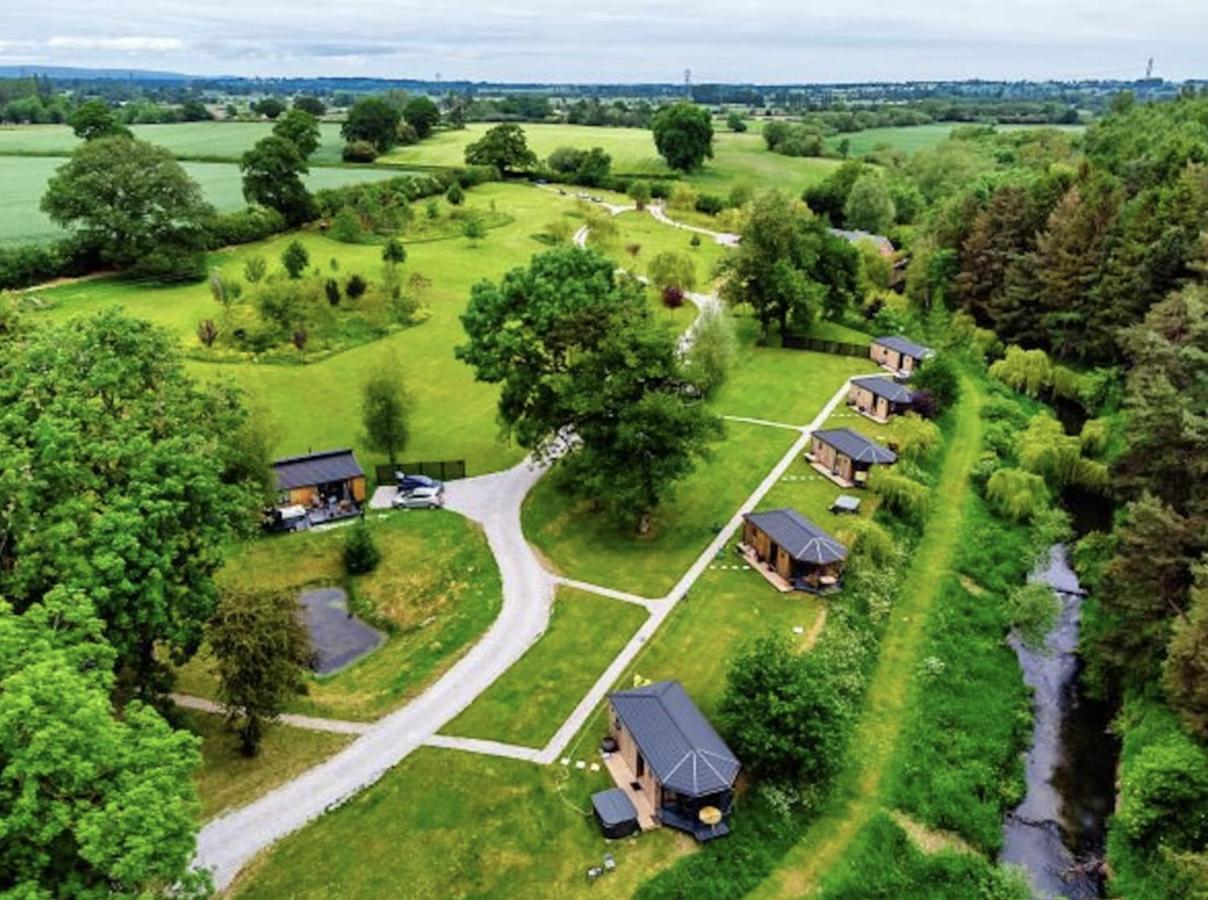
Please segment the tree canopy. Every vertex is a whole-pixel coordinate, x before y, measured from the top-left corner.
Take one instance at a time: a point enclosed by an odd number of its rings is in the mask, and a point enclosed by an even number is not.
[[[341,128],[341,135],[350,143],[364,141],[370,143],[381,153],[386,152],[397,143],[397,130],[402,117],[398,109],[381,97],[371,96],[358,100],[348,112],[346,121]]]
[[[526,137],[522,127],[514,123],[502,123],[491,128],[477,141],[466,146],[465,153],[465,161],[471,165],[493,166],[503,173],[529,169],[537,163],[536,155],[528,148]]]
[[[688,172],[698,169],[706,158],[713,158],[712,138],[713,134],[711,115],[707,109],[688,102],[680,102],[663,108],[657,112],[651,125],[657,150],[672,168]]]
[[[429,97],[422,95],[410,99],[403,108],[402,117],[415,131],[419,139],[427,138],[439,122],[441,116],[439,108]]]
[[[86,141],[104,137],[123,136],[130,136],[129,130],[121,124],[114,110],[104,100],[94,99],[81,104],[70,116],[69,122],[76,136]]]
[[[320,131],[317,117],[296,106],[278,119],[273,128],[273,135],[286,139],[294,145],[303,160],[308,159],[317,149],[320,143]]]
[[[294,141],[275,133],[260,140],[241,157],[240,167],[243,177],[243,194],[247,201],[279,211],[288,223],[296,225],[313,218],[315,213],[314,202],[302,179],[309,170],[303,154]],[[290,115],[308,115],[292,109],[278,124],[278,128],[286,123]]]

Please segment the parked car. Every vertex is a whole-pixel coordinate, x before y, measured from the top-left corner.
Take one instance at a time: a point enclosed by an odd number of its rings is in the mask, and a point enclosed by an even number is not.
[[[401,493],[396,496],[393,502],[394,508],[413,509],[436,509],[444,506],[444,486],[438,483],[434,486],[417,488],[406,493]]]
[[[396,482],[399,494],[405,494],[420,488],[427,488],[442,487],[442,482],[424,475],[410,475],[400,472],[396,472]]]

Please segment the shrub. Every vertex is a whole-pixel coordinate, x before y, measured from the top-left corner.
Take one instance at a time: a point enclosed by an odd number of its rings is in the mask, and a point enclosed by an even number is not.
[[[309,253],[301,242],[296,239],[290,243],[282,254],[281,259],[283,266],[289,275],[291,279],[298,279],[309,263]]]
[[[1049,505],[1048,492],[1043,477],[1015,468],[1000,468],[993,472],[986,484],[986,497],[997,512],[1015,521],[1024,522],[1030,520]]]
[[[940,429],[932,422],[915,414],[908,414],[898,418],[894,424],[893,442],[896,446],[897,452],[907,459],[916,462],[924,461],[938,447],[940,439]]]
[[[248,258],[245,262],[243,270],[245,279],[251,284],[255,284],[262,280],[267,271],[267,260],[262,256],[256,255]]]
[[[696,199],[694,204],[696,211],[710,215],[716,215],[721,212],[725,207],[725,202],[722,198],[712,194],[703,193],[699,195]]]
[[[465,196],[464,190],[458,182],[454,182],[449,187],[445,195],[448,202],[452,205],[459,206],[464,202]]]
[[[334,240],[345,243],[361,243],[366,237],[360,218],[350,206],[344,206],[338,211],[331,224],[329,235]]]
[[[697,248],[701,246],[702,242],[701,238],[699,234],[693,234],[689,241],[689,245],[693,248]]]
[[[212,346],[218,336],[218,329],[215,323],[210,319],[206,319],[199,323],[197,333],[198,339],[204,346],[208,348]]]
[[[1179,850],[1201,850],[1208,839],[1208,755],[1189,738],[1177,731],[1171,731],[1163,741],[1144,747],[1126,768],[1121,783],[1120,802],[1116,820],[1132,841],[1142,846],[1155,847],[1160,839],[1169,848]]]
[[[285,231],[289,227],[283,215],[275,209],[260,207],[250,207],[243,210],[213,215],[205,220],[206,246],[210,249],[217,249],[228,246],[255,242]]]
[[[361,140],[347,142],[342,151],[342,158],[345,162],[366,163],[371,163],[375,161],[378,155],[377,147],[372,142]]]
[[[684,210],[690,210],[694,209],[698,198],[698,194],[693,188],[686,184],[682,183],[676,183],[670,194],[667,205],[673,209]]]
[[[935,400],[940,412],[949,409],[956,403],[960,393],[960,377],[956,365],[949,355],[938,355],[928,360],[911,378],[911,388],[928,391]]]
[[[650,197],[656,199],[667,199],[670,195],[671,191],[671,187],[667,182],[661,181],[655,181],[649,185]]]
[[[684,305],[684,291],[679,287],[675,285],[668,285],[661,289],[661,299],[665,308],[674,310],[680,308]]]
[[[345,292],[350,299],[357,299],[366,293],[368,286],[367,282],[361,275],[353,273],[349,278],[346,284]]]
[[[1056,595],[1050,586],[1041,582],[1032,582],[1015,588],[1008,597],[1007,606],[1011,624],[1026,646],[1036,649],[1042,647],[1059,613],[1059,605]]]
[[[381,555],[370,530],[362,520],[349,529],[344,548],[344,563],[349,574],[357,575],[369,573],[375,569],[380,561]]]
[[[686,371],[689,379],[705,397],[713,395],[723,383],[737,355],[738,345],[732,321],[720,306],[710,305],[701,312],[694,327],[692,344],[687,354]]]
[[[873,467],[869,480],[869,488],[875,491],[881,499],[884,507],[905,521],[920,525],[926,518],[929,497],[927,488],[918,482],[885,466],[881,465]]]
[[[664,251],[652,258],[647,266],[647,274],[651,284],[660,289],[670,286],[678,287],[685,291],[693,290],[696,285],[696,270],[694,260],[685,253],[674,251]]]
[[[326,297],[330,306],[334,307],[339,305],[341,298],[341,290],[338,281],[333,278],[328,278],[325,282],[324,288]]]

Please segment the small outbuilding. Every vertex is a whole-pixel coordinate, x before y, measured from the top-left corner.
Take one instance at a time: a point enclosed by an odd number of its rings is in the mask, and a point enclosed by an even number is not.
[[[876,421],[884,423],[892,416],[910,410],[913,400],[913,392],[904,385],[885,376],[869,376],[852,379],[847,401],[849,405],[862,414]]]
[[[637,810],[623,789],[616,788],[595,793],[592,797],[593,811],[604,836],[611,839],[623,838],[639,830]]]
[[[280,459],[273,463],[280,505],[300,506],[306,509],[312,524],[358,514],[366,496],[365,474],[351,449],[339,449]]]
[[[618,748],[610,757],[608,769],[629,800],[629,790],[641,805],[650,807],[657,822],[690,833],[700,842],[729,834],[728,820],[733,800],[734,784],[741,767],[737,758],[676,681],[662,681],[609,695],[609,733]]]
[[[852,244],[857,245],[868,243],[875,247],[881,256],[891,261],[895,258],[896,251],[893,244],[888,237],[863,230],[830,228],[829,231],[833,236],[841,238]]]
[[[928,358],[934,355],[934,351],[930,348],[899,336],[885,336],[876,338],[870,343],[870,358],[882,366],[896,373],[908,376]]]
[[[871,467],[875,465],[891,465],[897,461],[897,454],[848,427],[814,431],[811,436],[811,447],[806,456],[815,469],[843,487],[865,486]]]
[[[783,582],[793,589],[818,594],[832,593],[841,589],[842,572],[848,552],[846,547],[811,521],[792,508],[784,508],[769,511],[744,514],[743,540],[740,550],[760,570],[778,577],[772,583]]]

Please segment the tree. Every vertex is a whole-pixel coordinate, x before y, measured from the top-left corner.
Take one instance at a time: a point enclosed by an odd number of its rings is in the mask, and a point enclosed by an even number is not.
[[[696,283],[696,271],[694,262],[687,254],[676,251],[663,251],[650,260],[647,267],[647,274],[652,285],[661,290],[669,286],[674,286],[686,291],[694,290]]]
[[[312,96],[298,96],[293,101],[293,108],[308,113],[316,118],[320,118],[326,114],[327,108],[325,104],[317,98]]]
[[[269,472],[249,462],[233,439],[248,419],[236,393],[220,388],[199,389],[186,375],[177,352],[177,337],[114,309],[3,338],[0,375],[0,478],[5,504],[0,513],[0,593],[21,613],[58,585],[91,596],[115,652],[124,691],[156,697],[164,687],[164,660],[185,661],[197,648],[216,599],[212,576],[221,564],[224,544],[252,528]]]
[[[103,137],[88,141],[75,150],[71,159],[51,176],[40,206],[55,223],[72,230],[81,243],[96,250],[105,263],[138,275],[162,278],[199,277],[204,275],[204,220],[212,211],[204,201],[200,188],[168,151],[144,142],[123,137]]]
[[[1201,557],[1187,615],[1176,620],[1163,672],[1164,684],[1172,704],[1182,717],[1189,730],[1202,739],[1208,737],[1208,558]]]
[[[712,142],[713,134],[711,117],[707,109],[688,102],[679,102],[663,108],[655,116],[651,126],[657,150],[672,168],[690,172],[700,167],[705,159],[713,156]]]
[[[448,202],[454,206],[459,206],[464,202],[465,196],[465,192],[459,182],[454,181],[450,183],[445,195]]]
[[[356,524],[349,530],[344,547],[344,561],[347,571],[353,575],[366,574],[374,570],[380,562],[381,554],[368,527],[363,520]]]
[[[912,390],[927,391],[935,401],[940,412],[950,408],[956,403],[960,393],[960,375],[956,365],[948,354],[939,354],[929,359],[916,371],[911,379],[910,386]]]
[[[318,120],[308,112],[296,107],[286,113],[275,123],[272,134],[290,141],[295,147],[303,160],[308,159],[320,146],[320,132]]]
[[[196,122],[211,121],[213,116],[208,108],[199,99],[189,99],[181,106],[180,115],[183,121],[188,122]]]
[[[382,248],[382,257],[383,261],[391,265],[400,265],[404,263],[407,257],[407,252],[402,242],[395,238],[389,238]]]
[[[345,122],[341,128],[341,135],[351,144],[362,141],[372,144],[380,153],[384,153],[394,146],[397,140],[397,129],[402,117],[400,111],[380,97],[372,96],[359,99],[349,111]]]
[[[71,115],[68,122],[76,136],[86,141],[107,137],[130,136],[129,130],[121,124],[112,108],[104,100],[94,99],[81,104]]]
[[[869,166],[858,160],[850,160],[840,166],[819,183],[806,189],[802,195],[802,199],[815,214],[827,217],[834,226],[841,227],[845,226],[844,212],[848,197],[855,182],[868,171]]]
[[[261,115],[270,120],[276,120],[286,109],[285,103],[277,97],[269,96],[251,103],[249,109],[257,115]]]
[[[465,150],[465,160],[467,164],[493,166],[502,173],[520,171],[534,166],[537,161],[535,154],[528,148],[525,134],[522,128],[514,123],[503,123],[490,128],[479,140],[468,145]]]
[[[244,268],[244,277],[251,284],[256,284],[264,277],[267,271],[267,262],[263,256],[256,255],[250,257],[245,261]]]
[[[295,238],[286,248],[281,257],[282,264],[291,279],[299,279],[309,263],[309,254],[304,245]]]
[[[344,162],[371,163],[378,157],[378,149],[372,142],[361,140],[347,142],[342,151],[342,158]]]
[[[686,360],[686,371],[689,379],[705,397],[713,396],[724,382],[729,371],[737,357],[738,343],[731,319],[720,306],[714,304],[705,307],[700,313],[692,329],[692,338]]]
[[[422,95],[411,98],[403,108],[402,115],[404,120],[414,128],[419,139],[423,139],[429,136],[434,128],[440,121],[440,109],[428,96]]]
[[[672,336],[652,319],[639,284],[616,274],[613,262],[596,251],[562,247],[535,256],[528,268],[509,271],[498,285],[483,281],[473,287],[470,302],[461,319],[470,341],[456,349],[457,357],[472,365],[479,381],[501,384],[500,419],[509,434],[540,458],[557,461],[566,473],[565,486],[606,506],[617,516],[632,517],[641,532],[650,528],[652,512],[721,433],[721,421],[683,391],[684,379]],[[572,454],[559,458],[558,450],[566,433],[574,433],[580,441]]]
[[[645,180],[635,179],[629,186],[628,193],[629,197],[634,201],[638,211],[644,210],[651,197],[651,192],[649,184]]]
[[[463,235],[473,243],[478,241],[486,236],[486,228],[485,223],[480,215],[472,214],[465,219],[463,226]]]
[[[870,172],[860,176],[853,184],[844,205],[844,219],[847,227],[881,235],[893,225],[896,214],[891,196],[883,178],[880,174]]]
[[[212,347],[219,334],[217,325],[210,319],[205,319],[198,324],[197,335],[200,343],[207,348]]]
[[[738,133],[746,132],[748,128],[746,122],[741,113],[732,110],[727,117],[727,126],[731,132]]]
[[[729,743],[754,775],[792,785],[823,782],[837,769],[843,746],[843,704],[816,654],[795,655],[786,639],[770,635],[753,640],[738,652],[727,671],[726,686],[718,714]]]
[[[364,430],[364,443],[370,450],[385,453],[391,466],[395,466],[410,437],[410,419],[414,406],[414,401],[404,382],[401,373],[394,367],[376,372],[363,386],[362,407],[362,423]]]
[[[266,724],[275,723],[289,700],[305,690],[304,672],[313,658],[309,634],[299,615],[298,599],[294,591],[244,587],[227,587],[206,633],[214,655],[219,695],[229,722],[237,723],[241,750],[248,758],[257,755]]]
[[[175,731],[151,708],[133,700],[116,715],[111,703],[116,653],[104,640],[105,626],[82,593],[56,588],[17,614],[11,605],[0,600],[0,752],[5,778],[0,793],[0,882],[24,896],[67,897],[162,896],[179,887],[198,886],[198,879],[186,872],[194,851],[199,805],[193,775],[200,761],[199,740],[185,731]]]
[[[260,140],[241,157],[240,169],[243,174],[243,194],[246,200],[278,211],[293,226],[313,218],[315,210],[313,200],[300,177],[309,171],[303,155],[293,141],[275,134]],[[292,110],[289,115],[307,115]],[[288,119],[283,119],[278,125],[285,124]]]

